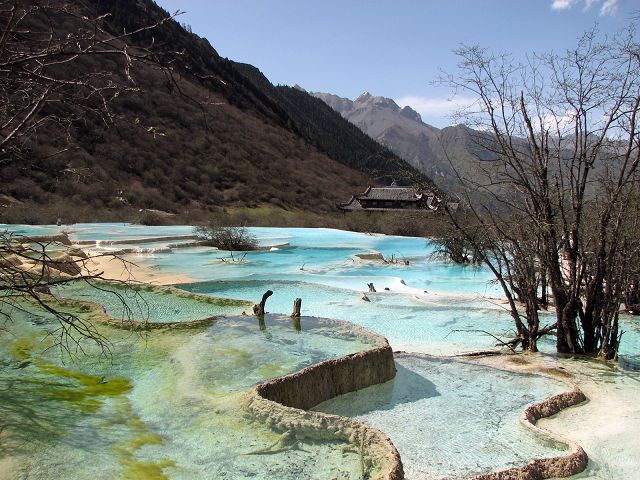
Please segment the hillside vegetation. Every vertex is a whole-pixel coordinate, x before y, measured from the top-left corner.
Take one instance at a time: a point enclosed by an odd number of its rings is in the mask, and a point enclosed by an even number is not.
[[[335,211],[335,204],[372,183],[420,177],[425,184],[428,180],[320,101],[303,92],[286,87],[275,87],[253,67],[242,66],[219,56],[211,45],[172,20],[124,39],[132,48],[152,46],[154,61],[134,64],[131,74],[136,83],[121,91],[110,103],[114,123],[106,122],[102,115],[85,115],[67,125],[45,125],[28,140],[25,155],[0,161],[0,222],[69,221],[126,218],[145,208],[193,217],[224,208],[254,208],[264,205],[283,210],[323,213]],[[168,15],[151,1],[100,0],[76,5],[79,10],[91,18],[108,11],[102,26],[114,35],[151,24]],[[57,68],[55,74],[71,74],[79,69],[119,75],[119,59],[95,56]],[[57,38],[84,27],[61,15],[48,18]],[[69,116],[72,106],[51,103],[44,106],[41,115]],[[33,30],[49,28],[42,18],[31,19]]]

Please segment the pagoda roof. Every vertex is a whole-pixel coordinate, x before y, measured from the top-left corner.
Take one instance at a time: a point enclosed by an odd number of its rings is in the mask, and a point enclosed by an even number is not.
[[[370,200],[381,200],[404,201],[418,201],[422,200],[423,194],[417,189],[413,187],[400,187],[392,186],[390,187],[368,187],[366,191],[360,194],[353,195],[355,199],[361,200],[365,199]]]

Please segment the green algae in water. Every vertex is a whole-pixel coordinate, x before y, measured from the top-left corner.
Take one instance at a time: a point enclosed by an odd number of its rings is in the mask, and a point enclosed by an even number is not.
[[[74,463],[87,462],[79,469],[84,472],[95,470],[102,474],[98,478],[117,478],[120,473],[123,478],[164,478],[163,469],[173,465],[173,461],[151,462],[138,461],[135,452],[147,443],[161,443],[161,437],[149,431],[143,421],[135,414],[127,397],[133,386],[129,379],[115,376],[98,375],[81,371],[77,364],[67,365],[52,363],[59,358],[49,358],[41,351],[48,346],[40,337],[43,332],[31,330],[14,342],[2,343],[2,350],[10,352],[25,365],[17,375],[6,368],[0,371],[0,382],[3,386],[0,396],[0,408],[2,412],[2,453],[18,460],[16,476],[26,475],[30,478],[82,478],[81,473],[74,468]],[[109,451],[110,445],[115,458],[110,464],[101,464],[97,457],[85,458],[94,449]],[[49,471],[48,463],[56,464],[55,474]]]
[[[328,354],[315,346],[316,334],[311,326],[302,337],[286,322],[265,321],[272,337],[267,337],[260,331],[255,318],[222,321],[208,331],[190,336],[188,340],[175,346],[174,351],[168,362],[161,362],[138,379],[132,400],[149,424],[162,424],[165,431],[171,432],[166,443],[148,448],[147,453],[154,458],[160,458],[168,452],[173,452],[177,467],[169,470],[172,478],[358,478],[359,465],[357,455],[341,452],[338,447],[345,444],[319,443],[291,444],[281,451],[266,455],[250,455],[254,451],[264,449],[278,441],[280,434],[272,431],[261,424],[248,423],[241,405],[243,395],[247,388],[265,379],[265,367],[270,373],[284,374],[326,358]],[[352,342],[335,338],[332,352],[354,351]],[[150,395],[162,400],[152,405],[145,401]],[[318,458],[324,458],[323,465],[318,465]]]
[[[15,477],[85,479],[140,478],[151,479],[174,478],[361,478],[359,455],[342,442],[288,442],[280,450],[263,455],[251,454],[274,445],[282,436],[262,424],[249,422],[241,406],[245,390],[269,377],[289,373],[313,363],[371,347],[369,340],[333,323],[302,318],[299,332],[292,319],[281,320],[267,316],[263,331],[254,317],[225,318],[206,330],[153,332],[142,337],[101,325],[99,330],[112,340],[112,362],[99,361],[97,351],[87,346],[90,355],[75,362],[62,363],[55,351],[47,351],[42,339],[47,328],[56,326],[52,320],[31,323],[28,319],[15,319],[12,336],[0,336],[1,365],[0,382],[12,395],[2,399],[2,410],[14,409],[3,435],[3,457],[12,457]],[[87,314],[78,306],[76,314]]]
[[[101,288],[97,288],[82,281],[76,281],[52,289],[53,293],[67,299],[73,299],[97,303],[104,307],[107,314],[116,319],[128,319],[161,323],[197,320],[222,315],[236,315],[251,305],[247,301],[215,298],[193,295],[173,288],[154,286],[124,286],[107,282],[91,282]]]
[[[226,265],[222,268],[203,268],[203,264],[221,265],[216,253],[203,249],[176,250],[172,255],[158,255],[144,257],[153,268],[181,273],[205,280],[225,280],[214,285],[194,284],[193,290],[236,297],[242,293],[249,300],[257,301],[266,289],[274,289],[275,294],[269,301],[271,311],[289,312],[294,297],[303,297],[303,313],[350,319],[387,336],[393,345],[409,350],[416,349],[433,353],[450,354],[468,350],[481,350],[493,346],[493,339],[472,333],[451,334],[451,330],[476,328],[480,324],[485,330],[511,337],[512,319],[497,309],[483,309],[479,301],[460,303],[462,299],[435,302],[438,296],[432,296],[433,304],[417,303],[407,294],[396,295],[396,286],[390,285],[392,293],[372,295],[372,303],[363,305],[354,289],[362,289],[372,280],[378,289],[395,276],[402,277],[410,287],[437,293],[459,293],[493,295],[494,288],[486,289],[485,282],[491,278],[483,269],[461,268],[426,258],[424,239],[377,236],[317,229],[270,229],[261,228],[251,230],[261,237],[272,237],[268,243],[288,242],[301,248],[283,249],[278,252],[251,252],[248,263],[239,267]],[[191,233],[191,227],[143,227],[120,224],[75,226],[77,238],[94,239],[124,238],[136,235]],[[411,257],[411,268],[386,266],[353,261],[350,254],[379,250],[386,256],[393,254]],[[627,332],[623,337],[621,354],[636,354],[640,347],[640,325],[634,318],[621,316],[621,323]],[[621,377],[602,371],[602,381],[621,382]],[[210,388],[209,395],[226,396],[224,389]],[[275,362],[272,368],[265,368],[265,374],[274,374],[281,369]],[[542,344],[543,350],[552,351],[556,348],[550,340]],[[35,233],[49,233],[41,227],[24,227]],[[157,365],[146,354],[144,362],[147,366]],[[265,334],[275,338],[268,325]],[[57,227],[45,227],[53,232],[59,231]],[[224,406],[220,406],[220,415],[224,416]],[[322,285],[338,286],[343,288],[329,288]],[[630,389],[635,385],[620,387]]]

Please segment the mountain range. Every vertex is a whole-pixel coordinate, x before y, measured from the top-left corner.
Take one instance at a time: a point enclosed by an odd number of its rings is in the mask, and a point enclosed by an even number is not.
[[[372,95],[367,91],[354,100],[328,93],[311,92],[312,95],[322,100],[368,135],[386,147],[433,180],[438,186],[447,191],[454,191],[459,184],[458,175],[465,176],[473,173],[478,160],[490,161],[495,157],[488,151],[478,146],[477,137],[482,134],[462,125],[451,126],[440,129],[423,122],[420,114],[408,106],[400,107],[393,99]]]

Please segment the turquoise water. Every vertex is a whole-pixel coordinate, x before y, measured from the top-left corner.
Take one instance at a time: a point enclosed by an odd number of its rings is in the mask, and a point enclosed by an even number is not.
[[[0,424],[2,431],[0,458],[0,477],[39,479],[115,479],[182,479],[205,478],[261,479],[336,478],[360,478],[360,457],[340,442],[279,442],[283,437],[264,425],[248,420],[242,407],[242,398],[248,388],[266,379],[296,371],[308,365],[371,347],[366,340],[334,322],[302,318],[300,331],[289,318],[268,317],[262,325],[253,317],[236,317],[217,320],[212,327],[195,331],[153,332],[143,337],[120,331],[104,330],[112,342],[112,358],[102,360],[90,344],[85,344],[86,355],[77,362],[61,362],[56,349],[49,349],[44,332],[56,324],[41,315],[33,321],[16,313],[10,335],[0,335]]]
[[[247,276],[297,275],[287,280],[308,281],[358,290],[366,289],[366,283],[380,278],[379,288],[408,289],[398,283],[401,278],[415,291],[481,294],[499,294],[499,289],[486,284],[491,278],[490,272],[480,268],[457,266],[432,259],[434,247],[423,238],[385,236],[327,229],[289,228],[249,228],[262,245],[291,244],[278,250],[249,252],[241,264],[222,263],[230,254],[202,247],[173,252],[173,254],[150,254],[146,257],[151,263],[169,271],[178,271],[198,280],[209,280]],[[192,226],[173,226],[151,227],[126,224],[77,224],[66,226],[2,226],[21,234],[39,235],[68,232],[72,240],[122,240],[193,234]],[[408,265],[364,261],[354,258],[356,253],[381,252],[385,257],[410,260]],[[161,242],[154,244],[137,245],[144,248],[150,245],[159,247],[173,242]]]
[[[88,282],[78,281],[53,288],[52,293],[61,297],[98,303],[103,306],[106,313],[114,318],[124,320],[133,320],[141,322],[157,322],[161,323],[199,320],[222,315],[237,315],[249,307],[241,302],[219,302],[214,299],[199,298],[175,295],[167,302],[167,293],[160,287],[150,289],[142,287],[133,287],[109,284],[105,282]]]
[[[303,298],[303,314],[347,319],[385,335],[396,348],[422,351],[438,354],[451,354],[491,348],[497,343],[492,337],[477,331],[482,330],[503,339],[510,339],[514,335],[512,321],[503,303],[503,296],[487,268],[455,265],[434,258],[435,247],[423,238],[385,236],[328,229],[293,228],[249,228],[262,245],[290,244],[277,250],[248,252],[243,262],[230,262],[228,253],[204,247],[175,249],[170,252],[148,252],[130,256],[135,262],[163,271],[186,275],[203,285],[189,285],[182,288],[256,302],[268,288],[276,292],[267,305],[271,312],[290,313],[294,297]],[[115,223],[111,224],[81,224],[60,226],[5,226],[24,234],[47,234],[68,231],[73,240],[118,240],[194,234],[191,226],[146,226]],[[624,354],[637,354],[640,350],[640,319],[622,315],[621,324],[625,332],[620,350]],[[387,258],[407,259],[410,264],[360,260],[355,254],[380,252]],[[369,282],[374,282],[377,294],[369,295],[371,306],[360,300],[360,292],[366,292]],[[543,338],[541,348],[551,353],[554,349],[554,342]],[[138,247],[162,247],[171,242],[138,245]],[[545,322],[553,323],[553,317],[547,314]]]
[[[492,277],[484,268],[457,266],[433,259],[434,247],[423,238],[389,237],[323,229],[252,229],[263,244],[289,243],[290,246],[271,251],[249,252],[244,258],[244,262],[229,263],[220,261],[229,257],[228,252],[213,252],[209,249],[203,248],[187,252],[176,252],[172,255],[156,255],[151,262],[168,271],[180,271],[199,281],[230,278],[275,279],[295,280],[355,290],[367,290],[366,284],[373,281],[379,291],[386,287],[393,291],[427,292],[481,295],[499,295],[499,290],[493,285],[486,284]],[[389,258],[407,259],[409,264],[385,264],[379,261],[368,261],[357,258],[355,254],[378,252]]]
[[[493,348],[495,340],[481,330],[507,340],[514,335],[512,322],[490,273],[485,268],[456,266],[433,258],[434,246],[424,239],[373,235],[324,229],[253,228],[262,245],[290,244],[273,250],[249,252],[241,262],[230,262],[228,253],[201,247],[165,250],[167,242],[160,241],[143,245],[163,250],[132,255],[135,262],[159,270],[187,275],[195,281],[179,287],[191,292],[257,302],[268,288],[275,292],[266,304],[269,312],[290,314],[295,297],[301,297],[303,315],[345,319],[386,335],[394,349],[447,355]],[[224,455],[224,442],[245,447],[240,437],[256,433],[260,440],[251,440],[247,446],[261,448],[278,440],[268,430],[242,427],[237,435],[229,427],[239,422],[238,398],[224,388],[247,388],[246,380],[257,381],[256,368],[266,378],[296,369],[323,356],[307,351],[309,347],[286,321],[280,327],[253,325],[254,330],[234,326],[218,345],[216,335],[179,333],[179,337],[158,335],[154,348],[122,353],[130,364],[120,370],[134,385],[125,402],[151,431],[162,438],[162,443],[146,442],[134,451],[135,464],[175,462],[162,470],[171,478],[196,478],[212,471],[222,479],[226,468],[240,468],[245,477],[269,478],[284,468],[281,479],[304,475],[330,470],[335,478],[358,477],[347,453],[342,474],[334,445],[295,446],[279,455],[260,456]],[[560,446],[542,444],[516,421],[524,406],[552,394],[560,387],[554,382],[437,360],[417,360],[409,356],[400,358],[399,379],[349,403],[353,415],[365,417],[392,437],[417,478],[436,478],[511,466],[537,456],[562,451]],[[19,227],[24,234],[49,234],[69,229],[73,240],[121,240],[192,234],[191,227],[146,227],[121,224],[86,224],[61,227]],[[49,449],[71,463],[87,458],[53,442],[22,457],[26,471],[44,472],[56,467],[45,453]],[[122,436],[127,439],[138,434],[134,428],[117,427],[117,433],[107,433],[104,442],[91,447],[102,456],[96,467],[110,473],[122,468],[121,453],[105,452]],[[640,319],[623,315],[621,353],[637,354],[640,349]],[[175,315],[178,320],[207,313],[198,306],[166,305],[154,298],[154,319]],[[360,260],[355,254],[376,252],[403,260],[397,263]],[[273,355],[275,368],[259,369],[253,359]],[[316,340],[325,354],[337,354],[330,341]],[[555,350],[554,340],[544,338],[539,345],[547,353]],[[108,311],[118,316],[117,305],[104,298]],[[373,282],[378,292],[367,293],[369,283]],[[273,342],[274,337],[283,338],[282,344]],[[332,328],[324,328],[322,334],[330,334]],[[103,432],[96,425],[91,432]],[[365,291],[369,301],[361,299]],[[89,370],[96,375],[102,370]]]
[[[565,445],[543,440],[528,430],[519,420],[520,413],[528,406],[567,390],[566,384],[541,377],[518,374],[441,358],[403,354],[396,355],[397,377],[391,381],[337,397],[318,405],[314,410],[356,418],[386,433],[400,452],[406,476],[411,479],[467,478],[481,473],[524,465],[534,457],[558,456],[569,452]]]
[[[294,298],[302,298],[302,310],[304,314],[314,316],[328,316],[352,321],[385,336],[394,347],[410,350],[427,348],[430,353],[444,354],[490,348],[496,342],[491,338],[473,331],[480,328],[509,339],[513,334],[511,324],[504,313],[488,304],[483,307],[476,302],[468,302],[460,298],[450,301],[434,301],[430,303],[424,299],[411,294],[367,293],[370,302],[363,301],[358,291],[308,283],[279,280],[241,280],[237,281],[218,281],[179,285],[186,291],[215,296],[258,300],[266,290],[271,289],[274,293],[267,302],[267,310],[273,312],[291,312]]]
[[[160,236],[187,235],[191,235],[193,230],[191,226],[147,226],[124,223],[79,223],[81,224],[65,225],[60,226],[52,225],[6,225],[0,224],[0,230],[8,229],[22,235],[48,235],[68,232],[74,240],[114,240],[144,238]]]

